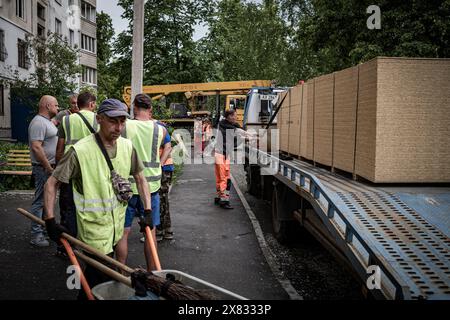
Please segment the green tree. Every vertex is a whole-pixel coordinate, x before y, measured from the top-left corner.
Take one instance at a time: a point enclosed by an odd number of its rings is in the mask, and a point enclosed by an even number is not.
[[[220,61],[221,73],[225,81],[256,79],[270,79],[284,80],[283,71],[287,66],[285,55],[287,47],[287,30],[281,15],[277,1],[267,0],[260,4],[236,0],[223,0],[218,4],[218,8],[210,22],[210,31],[208,37],[209,51],[214,61]]]
[[[205,15],[209,12],[210,2],[202,0],[150,0],[146,2],[144,15],[145,19],[144,29],[145,34],[144,43],[144,85],[197,82],[205,81],[206,68],[202,62],[202,54],[199,50],[199,46],[193,41],[194,26],[203,20]],[[123,70],[127,70],[128,74],[122,73],[120,77],[123,85],[130,85],[131,55],[133,7],[133,0],[120,0],[119,3],[124,9],[123,17],[130,21],[129,29],[118,36],[114,52],[119,56],[114,65]]]
[[[121,90],[117,70],[112,60],[113,56],[112,46],[112,42],[114,38],[114,31],[111,17],[102,11],[103,12],[97,13],[97,67],[98,71],[97,84],[98,100],[102,101],[107,98],[114,98],[121,99]]]
[[[60,35],[49,33],[46,39],[36,38],[29,39],[26,44],[29,57],[35,67],[33,72],[29,76],[25,78],[20,77],[18,70],[14,70],[9,65],[9,69],[12,74],[12,80],[3,81],[12,88],[15,98],[21,100],[32,109],[37,110],[37,103],[36,99],[44,95],[51,95],[57,98],[60,108],[69,108],[67,96],[76,91],[78,84],[78,79],[81,69],[78,63],[78,50],[72,47],[68,44],[67,39],[62,39]]]
[[[307,79],[317,75],[332,72],[364,62],[378,56],[425,57],[450,57],[449,35],[450,29],[450,0],[433,0],[429,1],[423,0],[381,0],[376,3],[381,9],[381,30],[369,30],[366,24],[369,14],[365,10],[374,2],[369,0],[338,0],[334,1],[318,0],[281,0],[284,18],[291,27],[291,35],[288,55],[293,64],[293,71],[292,78],[296,72],[299,78]]]

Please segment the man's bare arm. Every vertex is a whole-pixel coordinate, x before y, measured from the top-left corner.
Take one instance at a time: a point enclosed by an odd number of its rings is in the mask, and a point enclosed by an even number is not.
[[[150,198],[151,196],[149,190],[148,184],[144,175],[142,171],[138,174],[133,176],[136,182],[137,187],[139,194],[144,206],[144,210],[151,210],[151,202]]]
[[[57,179],[52,176],[50,176],[47,181],[44,187],[44,211],[47,215],[43,218],[46,220],[55,217],[54,210],[54,208],[56,200],[56,196],[58,188],[60,183]]]
[[[40,164],[43,166],[47,173],[50,173],[54,170],[46,157],[44,150],[42,146],[43,142],[41,141],[32,141],[31,144],[31,148]]]

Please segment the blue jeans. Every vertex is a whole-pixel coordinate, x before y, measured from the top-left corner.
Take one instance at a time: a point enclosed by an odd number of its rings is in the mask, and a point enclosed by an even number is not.
[[[50,175],[46,173],[45,169],[41,166],[33,165],[32,168],[32,174],[34,178],[35,184],[35,194],[33,202],[31,206],[31,213],[40,219],[42,219],[43,208],[44,202],[44,186],[46,182]],[[32,236],[36,236],[43,233],[44,227],[32,221],[31,226],[31,232]]]
[[[129,200],[127,209],[126,210],[125,225],[125,229],[131,227],[134,217],[140,217],[144,215],[144,207],[139,195],[133,195],[133,197]],[[152,216],[153,224],[156,228],[160,223],[160,197],[159,192],[155,192],[151,194],[151,202]]]

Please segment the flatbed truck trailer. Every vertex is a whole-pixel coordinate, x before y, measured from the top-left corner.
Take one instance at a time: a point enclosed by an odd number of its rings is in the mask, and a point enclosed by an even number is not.
[[[368,295],[377,299],[430,299],[443,300],[450,299],[450,187],[446,185],[379,185],[354,180],[319,167],[307,161],[272,154],[247,145],[245,149],[246,156],[245,169],[247,177],[248,192],[271,202],[272,208],[272,222],[275,235],[279,240],[287,240],[295,229],[310,233],[357,277]],[[261,176],[261,171],[272,167],[274,174]],[[300,222],[301,228],[294,228],[294,221]],[[257,163],[248,161],[257,158]]]

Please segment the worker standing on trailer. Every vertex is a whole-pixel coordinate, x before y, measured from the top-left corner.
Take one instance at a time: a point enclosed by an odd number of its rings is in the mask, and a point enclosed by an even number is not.
[[[160,202],[159,191],[161,184],[161,161],[159,153],[159,149],[162,144],[166,129],[156,123],[152,118],[152,104],[151,99],[148,95],[142,94],[137,94],[133,102],[134,108],[135,119],[127,122],[126,127],[122,135],[131,141],[139,156],[142,160],[144,165],[144,169],[143,173],[148,184],[148,188],[151,194],[151,202],[153,225],[157,227],[160,223]],[[133,218],[142,216],[144,212],[141,198],[136,187],[135,181],[131,177],[133,195],[128,204],[126,214],[124,235],[118,244],[116,251],[117,258],[119,262],[126,263],[128,252],[128,238],[131,228]],[[145,241],[144,248],[148,271],[155,270],[155,265],[149,246]],[[156,233],[154,228],[151,233],[156,244]],[[167,154],[163,154],[163,160],[167,159]]]
[[[45,223],[50,238],[58,243],[62,232],[67,232],[61,225],[56,223],[54,211],[57,189],[60,183],[72,183],[77,216],[78,238],[82,241],[103,253],[112,256],[116,245],[123,235],[126,208],[133,193],[128,178],[131,174],[135,180],[140,195],[143,200],[144,216],[143,226],[153,227],[151,211],[150,196],[144,173],[144,166],[130,140],[120,137],[128,117],[127,108],[122,102],[114,99],[106,99],[99,107],[96,118],[100,128],[98,133],[89,135],[70,147],[47,182],[45,188]],[[110,280],[107,276],[88,265],[84,272],[88,284],[92,287],[98,284]],[[85,293],[81,290],[78,299],[86,299]]]
[[[252,138],[254,137],[244,131],[237,122],[236,110],[225,110],[224,117],[218,124],[215,151],[215,163],[216,189],[217,195],[214,203],[225,209],[233,209],[229,202],[230,196],[231,183],[230,176],[230,161],[231,155],[237,146],[237,134],[246,138]]]
[[[58,142],[56,152],[56,162],[58,163],[63,156],[69,149],[74,144],[83,138],[97,131],[98,126],[94,111],[96,107],[96,97],[92,94],[88,92],[83,92],[77,96],[77,104],[79,108],[78,112],[66,116],[61,119],[61,124],[58,129]],[[76,237],[77,233],[75,204],[73,198],[73,192],[71,182],[67,183],[60,183],[59,203],[61,224],[67,228],[70,235]],[[57,255],[65,255],[65,251],[62,246],[58,246],[57,251]],[[86,120],[90,127],[85,122]]]

